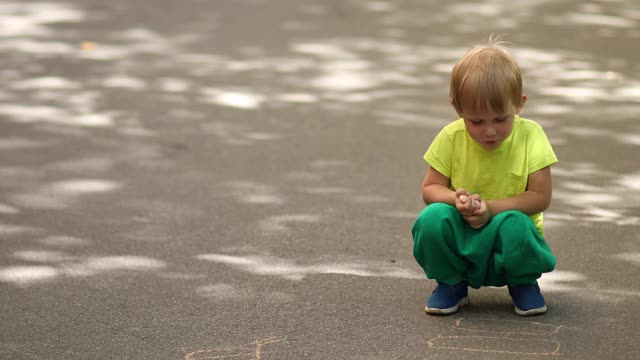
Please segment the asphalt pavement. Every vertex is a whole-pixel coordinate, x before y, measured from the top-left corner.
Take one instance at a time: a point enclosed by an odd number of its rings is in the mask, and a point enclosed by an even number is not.
[[[475,359],[639,359],[640,259],[640,166],[638,161],[640,97],[640,5],[632,1],[523,1],[519,2],[238,0],[130,1],[54,0],[46,1],[0,1],[0,306],[0,359]],[[550,311],[529,319],[515,315],[506,288],[470,290],[471,304],[455,315],[437,318],[423,313],[424,301],[434,287],[412,258],[410,227],[421,208],[420,187],[426,168],[422,155],[439,129],[456,117],[448,102],[448,75],[454,63],[471,45],[486,41],[491,33],[504,34],[522,68],[528,101],[522,115],[542,123],[561,162],[553,167],[554,201],[545,216],[547,238],[559,266],[540,281]]]

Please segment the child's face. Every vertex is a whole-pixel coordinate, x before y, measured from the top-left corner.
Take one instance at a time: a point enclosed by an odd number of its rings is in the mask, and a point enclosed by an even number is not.
[[[519,113],[519,109],[513,106],[508,106],[506,112],[495,112],[474,110],[464,111],[461,115],[464,120],[467,131],[472,138],[474,140],[488,150],[492,150],[498,148],[504,140],[508,138],[512,131],[515,114]]]

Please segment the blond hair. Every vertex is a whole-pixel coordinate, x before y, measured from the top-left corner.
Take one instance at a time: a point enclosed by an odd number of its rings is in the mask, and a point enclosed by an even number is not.
[[[464,55],[457,63],[452,71],[450,83],[450,95],[451,103],[459,114],[463,114],[463,109],[494,112],[504,112],[508,110],[508,106],[522,107],[523,103],[522,94],[522,80],[520,68],[515,60],[503,46],[503,42],[490,39],[488,45],[475,46]]]

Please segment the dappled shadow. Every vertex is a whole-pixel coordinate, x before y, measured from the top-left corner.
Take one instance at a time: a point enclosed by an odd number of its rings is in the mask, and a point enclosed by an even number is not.
[[[423,279],[425,276],[413,269],[407,269],[388,263],[368,261],[334,262],[311,264],[306,263],[302,264],[295,261],[269,256],[259,256],[255,255],[243,256],[238,256],[222,254],[205,254],[197,256],[197,259],[230,265],[251,273],[260,275],[279,276],[289,280],[302,280],[310,275],[319,274],[325,274],[348,275],[366,277],[388,277],[406,279]]]
[[[24,250],[9,255],[14,258],[31,264],[30,265],[12,266],[0,268],[0,281],[20,286],[27,286],[45,282],[60,276],[65,277],[89,277],[111,272],[125,272],[154,270],[164,268],[165,264],[158,260],[135,256],[114,256],[92,257],[85,259],[79,259],[74,256],[59,251],[39,250],[26,251]],[[43,265],[32,265],[37,262]]]
[[[491,33],[504,33],[522,67],[528,101],[522,115],[542,123],[561,161],[554,168],[554,204],[545,215],[548,239],[559,259],[559,269],[540,280],[546,292],[601,301],[636,301],[639,294],[635,275],[640,249],[633,233],[640,220],[640,173],[634,155],[640,143],[636,118],[640,108],[640,66],[637,62],[640,16],[637,4],[629,1],[592,3],[539,1],[472,3],[349,0],[324,2],[243,0],[213,2],[160,0],[152,5],[90,0],[41,3],[13,1],[0,3],[0,82],[0,248],[0,283],[28,294],[51,284],[71,283],[89,290],[95,279],[109,289],[139,274],[176,298],[228,305],[238,303],[292,304],[303,295],[294,289],[263,288],[254,284],[267,276],[273,281],[298,284],[334,278],[421,281],[424,277],[411,257],[409,228],[420,210],[419,187],[425,168],[421,156],[439,129],[457,116],[448,104],[448,76],[455,61],[473,44],[485,41]],[[627,274],[608,282],[606,271]],[[128,288],[144,299],[148,288]]]
[[[526,114],[544,124],[562,160],[555,170],[557,206],[546,215],[550,230],[576,222],[608,222],[620,225],[638,225],[638,172],[617,156],[602,157],[601,152],[575,150],[587,146],[592,149],[604,146],[621,153],[636,150],[640,136],[631,115],[640,108],[640,86],[629,54],[612,45],[610,51],[579,44],[616,38],[630,41],[640,36],[636,26],[640,19],[632,5],[557,5],[536,1],[520,2],[516,7],[499,4],[458,4],[436,7],[416,2],[352,1],[341,4],[298,4],[278,14],[259,1],[250,3],[274,19],[285,19],[276,30],[280,43],[261,43],[261,36],[243,38],[233,47],[214,31],[236,27],[212,8],[201,14],[180,13],[195,20],[188,24],[171,24],[171,34],[154,22],[155,12],[141,12],[141,24],[122,27],[113,32],[79,32],[93,22],[105,26],[122,14],[122,7],[96,9],[95,4],[6,3],[1,6],[6,20],[0,34],[3,61],[10,65],[0,75],[6,85],[0,95],[0,118],[12,130],[0,140],[0,148],[17,156],[2,163],[4,193],[0,211],[5,217],[3,233],[15,233],[42,226],[10,223],[25,211],[63,210],[81,206],[89,195],[136,194],[141,198],[127,208],[151,209],[133,176],[150,170],[163,177],[177,167],[183,170],[196,163],[180,156],[185,151],[220,154],[225,148],[266,146],[274,151],[266,161],[287,152],[287,142],[301,135],[294,127],[311,125],[306,119],[296,126],[295,118],[272,116],[265,123],[256,112],[304,114],[308,110],[323,112],[316,122],[345,111],[351,119],[326,120],[328,125],[315,124],[319,138],[304,137],[289,146],[308,145],[330,160],[318,160],[307,165],[294,161],[277,165],[263,180],[246,177],[245,167],[228,167],[226,160],[214,159],[212,164],[223,172],[193,171],[172,181],[176,184],[198,186],[213,179],[213,199],[231,195],[239,204],[275,207],[252,221],[255,230],[266,235],[290,232],[289,224],[328,222],[327,211],[288,211],[299,195],[291,196],[291,187],[283,188],[282,181],[294,183],[293,191],[329,202],[342,202],[337,215],[354,206],[381,206],[378,216],[407,220],[416,209],[414,203],[395,200],[409,192],[395,187],[373,193],[339,177],[346,172],[372,174],[369,155],[358,153],[347,154],[350,130],[334,140],[336,153],[321,146],[334,132],[326,132],[326,126],[363,127],[361,115],[368,114],[367,125],[383,132],[386,127],[424,130],[423,143],[412,148],[421,152],[435,132],[454,117],[445,100],[448,75],[455,60],[468,48],[475,34],[515,30],[513,52],[522,65],[529,102]],[[544,47],[530,32],[542,22],[552,31],[582,30],[597,35],[591,39],[580,37],[577,44],[547,40]],[[319,25],[328,18],[337,24],[340,16],[366,17],[371,26],[344,32],[344,24],[319,33]],[[127,232],[132,239],[147,239],[163,232],[161,225],[150,225],[138,216],[140,227]],[[448,23],[457,25],[416,38],[417,33]],[[601,114],[611,114],[620,109],[612,125],[600,123]],[[509,17],[489,26],[482,20],[508,13]],[[229,20],[242,16],[238,9],[230,9]],[[204,213],[196,208],[189,216],[200,219]],[[182,139],[170,140],[176,126]],[[82,147],[85,156],[65,150]],[[216,47],[204,44],[209,39],[220,40]],[[13,66],[33,58],[27,67]],[[302,16],[306,21],[293,20],[292,14]]]

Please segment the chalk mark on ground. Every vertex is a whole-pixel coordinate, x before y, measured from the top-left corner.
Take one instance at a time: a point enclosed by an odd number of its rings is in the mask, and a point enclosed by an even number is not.
[[[226,347],[220,347],[208,349],[203,349],[190,352],[185,354],[184,360],[200,360],[225,359],[262,360],[263,348],[267,345],[279,342],[284,340],[284,337],[269,337],[271,338],[259,339],[250,343],[236,346]]]
[[[509,320],[478,319],[477,321],[492,329],[473,328],[463,323],[464,318],[459,318],[452,327],[458,331],[486,333],[488,335],[459,335],[445,336],[439,335],[427,341],[427,346],[432,349],[439,349],[491,353],[498,353],[524,355],[549,356],[560,356],[561,343],[552,337],[557,334],[562,326],[537,322],[528,322]],[[516,344],[519,342],[528,347],[534,341],[547,348],[547,351],[519,351],[503,347]],[[506,323],[507,327],[515,325],[527,331],[505,331],[495,330],[495,328],[504,328]],[[535,333],[536,329],[545,331]]]

